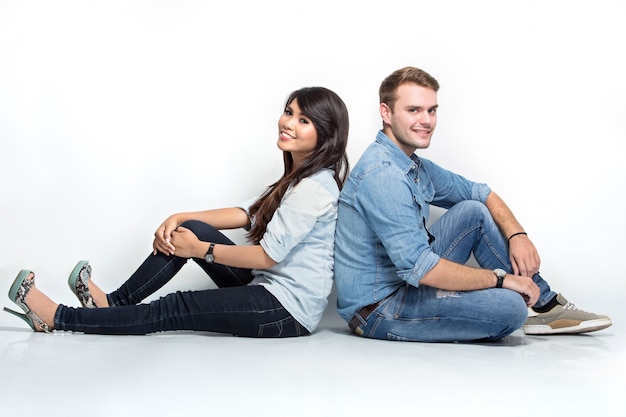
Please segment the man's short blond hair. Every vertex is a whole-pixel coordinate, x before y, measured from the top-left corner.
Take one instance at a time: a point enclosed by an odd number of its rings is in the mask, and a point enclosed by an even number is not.
[[[415,67],[408,66],[395,71],[383,80],[379,89],[379,95],[380,103],[385,103],[393,111],[396,99],[396,92],[400,85],[407,83],[413,83],[426,88],[429,88],[437,92],[439,88],[439,84],[437,80],[425,71]]]

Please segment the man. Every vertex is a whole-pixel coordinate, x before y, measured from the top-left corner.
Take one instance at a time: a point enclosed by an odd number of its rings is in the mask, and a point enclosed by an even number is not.
[[[338,295],[338,311],[356,334],[371,338],[414,341],[497,341],[523,326],[527,334],[580,333],[603,329],[611,325],[610,318],[578,309],[561,295],[554,292],[539,273],[540,259],[535,247],[504,201],[485,184],[475,183],[414,154],[415,150],[428,148],[437,123],[437,100],[438,82],[425,71],[408,66],[394,72],[382,82],[379,92],[383,128],[352,170],[340,196],[335,247],[335,279]],[[431,204],[448,210],[430,229],[426,227]],[[481,268],[464,266],[472,253]],[[529,316],[527,307],[532,307],[533,314]]]

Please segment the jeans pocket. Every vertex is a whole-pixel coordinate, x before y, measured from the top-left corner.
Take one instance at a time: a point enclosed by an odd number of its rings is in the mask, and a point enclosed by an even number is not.
[[[267,338],[272,337],[283,337],[295,335],[299,334],[285,334],[288,332],[287,328],[291,323],[291,326],[296,327],[296,332],[298,332],[297,326],[294,326],[294,318],[289,317],[276,321],[259,325],[258,337],[263,337]],[[290,333],[294,333],[293,331]]]
[[[408,291],[408,285],[398,288],[395,292],[391,294],[385,302],[382,311],[384,315],[398,319],[403,313]]]

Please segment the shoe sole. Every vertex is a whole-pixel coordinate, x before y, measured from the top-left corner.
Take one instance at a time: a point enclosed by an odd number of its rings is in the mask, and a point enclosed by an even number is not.
[[[14,302],[16,301],[19,289],[23,283],[33,271],[22,269],[18,274],[12,284],[8,293],[9,299]]]
[[[76,297],[78,297],[78,295],[76,289],[76,283],[78,279],[80,271],[81,271],[83,267],[89,263],[87,260],[80,260],[76,265],[72,271],[69,277],[68,281],[68,285],[69,287]]]
[[[525,325],[523,328],[525,334],[534,335],[563,334],[576,334],[596,331],[604,329],[612,325],[611,319],[597,319],[595,320],[588,320],[581,323],[579,325],[560,328],[553,328],[549,325]]]

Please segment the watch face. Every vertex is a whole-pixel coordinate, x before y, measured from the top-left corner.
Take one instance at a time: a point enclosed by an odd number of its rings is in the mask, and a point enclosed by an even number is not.
[[[493,272],[499,277],[503,277],[506,276],[506,271],[505,271],[501,269],[497,268],[496,270],[495,268]]]
[[[213,252],[215,245],[214,243],[210,243],[208,250],[204,257],[204,258],[207,263],[213,263],[215,258],[213,254]]]

